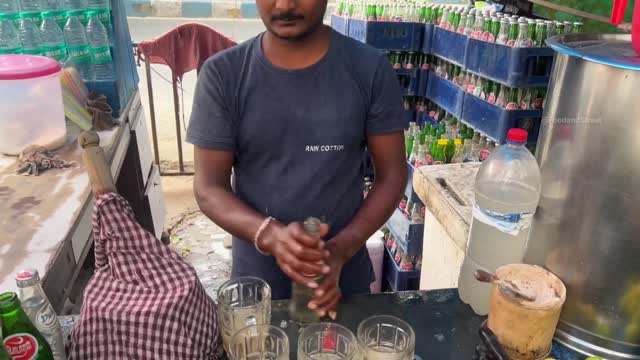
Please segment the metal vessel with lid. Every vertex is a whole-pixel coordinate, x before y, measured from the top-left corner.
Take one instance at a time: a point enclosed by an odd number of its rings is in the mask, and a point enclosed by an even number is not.
[[[560,277],[567,287],[567,298],[556,336],[558,340],[583,353],[611,359],[640,359],[640,219],[640,103],[637,92],[640,87],[640,57],[633,51],[630,35],[568,34],[547,40],[556,53],[536,154],[542,177],[542,193],[531,231],[525,262],[543,265]]]

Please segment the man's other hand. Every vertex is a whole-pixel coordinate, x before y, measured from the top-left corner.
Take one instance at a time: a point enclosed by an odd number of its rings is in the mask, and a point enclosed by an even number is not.
[[[299,284],[314,289],[318,288],[319,285],[311,278],[318,274],[328,274],[331,270],[327,264],[329,253],[325,248],[324,242],[321,238],[327,234],[329,229],[328,225],[323,224],[318,235],[311,235],[305,231],[302,224],[297,222],[285,226],[276,222],[272,222],[258,241],[258,247],[268,252],[273,255],[282,271],[294,281]]]

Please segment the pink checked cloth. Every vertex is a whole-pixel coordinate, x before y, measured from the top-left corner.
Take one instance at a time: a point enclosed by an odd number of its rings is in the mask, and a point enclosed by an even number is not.
[[[128,202],[118,194],[108,193],[96,197],[93,215],[93,226],[95,246],[95,273],[86,287],[80,319],[71,331],[67,349],[69,359],[119,359],[217,360],[221,358],[222,350],[220,333],[217,324],[216,306],[206,293],[193,268],[176,253],[163,244],[139,225]]]

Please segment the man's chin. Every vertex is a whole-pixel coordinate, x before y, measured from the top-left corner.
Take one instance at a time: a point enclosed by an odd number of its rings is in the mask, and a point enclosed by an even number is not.
[[[310,32],[302,30],[291,28],[290,29],[286,28],[282,28],[270,28],[269,31],[275,36],[280,39],[293,42],[298,41],[304,40],[308,36]]]

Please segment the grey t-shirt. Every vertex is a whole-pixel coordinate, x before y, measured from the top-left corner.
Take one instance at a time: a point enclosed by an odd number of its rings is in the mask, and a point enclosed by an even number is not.
[[[314,65],[300,70],[287,70],[272,65],[262,51],[262,34],[244,43],[215,55],[206,61],[199,75],[187,137],[188,142],[203,148],[234,152],[235,193],[244,202],[266,216],[272,216],[284,224],[314,216],[325,220],[331,227],[329,239],[348,224],[362,204],[363,171],[361,167],[367,136],[402,131],[407,125],[403,119],[401,94],[397,78],[389,62],[380,51],[332,31],[330,47],[326,55]],[[232,252],[233,262],[232,276],[258,276],[271,284],[274,298],[287,298],[290,294],[290,281],[279,269],[273,258],[259,255],[251,242],[234,239]],[[373,275],[367,253],[364,247],[342,270],[341,287],[344,294],[367,292]]]

